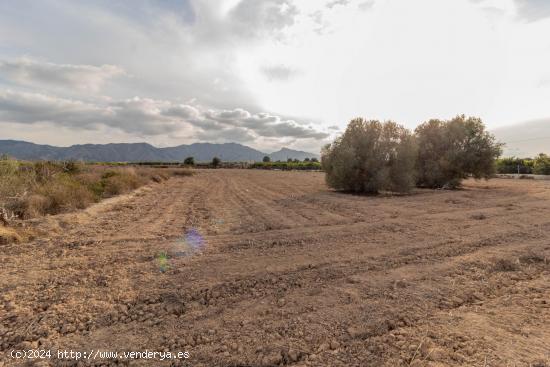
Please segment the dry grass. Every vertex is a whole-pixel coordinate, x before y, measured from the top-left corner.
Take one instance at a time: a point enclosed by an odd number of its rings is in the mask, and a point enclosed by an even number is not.
[[[124,166],[88,165],[72,162],[23,162],[9,159],[0,161],[0,207],[4,207],[17,218],[26,219],[33,218],[49,214],[56,214],[85,208],[93,203],[105,198],[127,193],[151,182],[161,182],[172,176],[186,176],[192,174],[189,170],[174,168],[161,168]]]
[[[7,227],[0,226],[0,245],[4,245],[9,244],[15,242],[21,242],[22,238],[14,229]]]

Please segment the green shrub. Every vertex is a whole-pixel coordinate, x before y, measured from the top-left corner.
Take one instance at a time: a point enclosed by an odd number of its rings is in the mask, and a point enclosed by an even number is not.
[[[382,190],[405,192],[409,191],[414,185],[414,167],[416,152],[414,138],[408,130],[393,122],[366,121],[360,117],[351,121],[343,135],[335,140],[332,144],[325,146],[322,152],[321,164],[326,174],[326,182],[330,187],[340,190],[362,193],[377,193]]]
[[[542,153],[536,157],[534,161],[533,172],[534,174],[545,175],[550,175],[550,156]]]
[[[449,121],[431,120],[418,126],[415,131],[419,149],[417,161],[417,184],[422,187],[437,188],[447,187],[452,188],[458,187],[463,179],[471,176],[475,178],[490,178],[495,172],[495,160],[501,153],[501,144],[495,142],[494,137],[485,130],[485,126],[480,119],[472,117],[467,118],[462,114]]]
[[[533,170],[534,160],[528,158],[524,159],[512,157],[496,159],[496,167],[497,173],[504,174],[532,174]]]

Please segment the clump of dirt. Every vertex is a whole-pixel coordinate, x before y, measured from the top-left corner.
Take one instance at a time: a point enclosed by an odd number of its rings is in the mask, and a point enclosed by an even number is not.
[[[494,263],[493,268],[493,270],[499,272],[511,272],[516,271],[520,268],[519,267],[517,263],[509,259],[499,259]]]
[[[543,255],[532,251],[527,253],[520,256],[519,259],[521,263],[533,264],[538,263],[545,263],[547,262],[547,258]]]
[[[477,220],[483,220],[487,219],[487,215],[483,213],[479,213],[472,215],[471,218]]]

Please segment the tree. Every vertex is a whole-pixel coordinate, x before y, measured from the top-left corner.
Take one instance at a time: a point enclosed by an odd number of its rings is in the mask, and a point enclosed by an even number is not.
[[[318,162],[319,160],[318,159],[314,157],[315,158],[311,158],[311,162]]]
[[[265,163],[269,163],[271,160],[269,156],[264,156],[263,158],[263,162]]]
[[[310,162],[310,158],[307,158],[307,156],[304,160],[304,162]]]
[[[300,160],[296,158],[292,161],[295,163],[299,163],[300,161]]]
[[[214,157],[212,160],[212,165],[215,169],[216,168],[220,165],[221,161],[221,159],[217,157]]]
[[[529,158],[505,157],[507,158],[503,158],[497,159],[496,164],[496,169],[498,173],[505,174],[529,174],[533,173],[534,160]]]
[[[194,157],[186,157],[184,161],[184,165],[188,165],[193,166],[195,165]]]
[[[326,173],[326,181],[329,186],[339,190],[368,193],[374,194],[382,190],[405,192],[409,191],[414,185],[414,172],[416,153],[416,147],[414,138],[408,130],[393,122],[367,121],[361,118],[356,118],[350,122],[344,134],[332,143],[323,148],[321,160],[322,167]]]
[[[533,173],[543,175],[550,175],[550,156],[542,153],[535,158],[534,162]]]
[[[293,162],[292,158],[288,158],[287,161],[287,163],[292,163]]]
[[[491,177],[495,172],[495,160],[501,153],[501,144],[496,142],[494,136],[487,132],[482,121],[478,118],[461,115],[447,121],[433,119],[426,122],[417,127],[415,131],[418,147],[417,170],[417,184],[422,187],[437,188],[455,188],[460,186],[462,180],[470,176],[478,179]]]

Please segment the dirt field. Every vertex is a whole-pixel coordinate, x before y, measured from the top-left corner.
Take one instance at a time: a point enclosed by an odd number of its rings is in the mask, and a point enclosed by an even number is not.
[[[103,202],[82,212],[46,218],[28,224],[46,233],[30,243],[0,246],[0,359],[7,365],[77,365],[73,360],[62,364],[57,359],[34,361],[10,359],[11,349],[47,348],[80,351],[188,351],[191,357],[185,361],[90,359],[78,365],[109,365],[268,366],[550,366],[550,182],[500,179],[467,183],[462,191],[420,190],[411,196],[355,196],[332,192],[324,184],[322,173],[239,170],[204,170],[191,177],[176,178],[140,189],[132,195]]]

